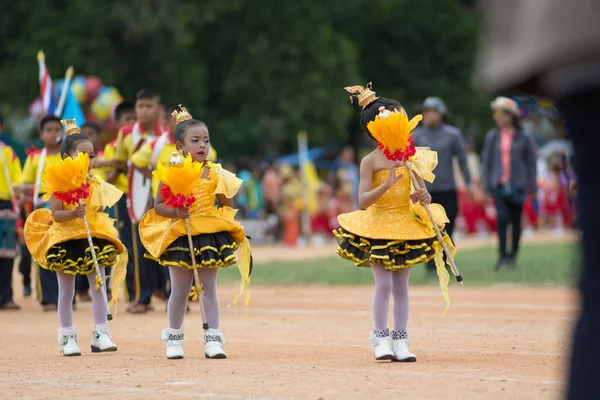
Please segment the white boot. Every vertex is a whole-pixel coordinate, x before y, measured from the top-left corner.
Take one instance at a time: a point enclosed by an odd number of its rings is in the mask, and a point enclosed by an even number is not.
[[[58,328],[58,342],[61,347],[61,351],[64,356],[80,356],[81,352],[78,346],[77,341],[77,329],[73,326],[66,328]]]
[[[111,341],[111,336],[108,330],[108,323],[96,325],[95,324],[92,336],[91,345],[91,349],[92,353],[108,352],[117,351],[117,345]]]
[[[377,329],[372,332],[370,336],[371,349],[376,360],[391,360],[395,357],[390,346],[390,336],[389,329]]]
[[[183,359],[184,357],[183,343],[184,337],[184,327],[177,329],[167,328],[162,330],[161,339],[162,340],[166,349],[166,355],[168,359]]]
[[[416,362],[416,356],[408,350],[408,345],[410,344],[410,340],[407,335],[406,331],[397,331],[393,330],[392,333],[392,348],[394,355],[394,361],[403,362]]]
[[[209,329],[205,331],[205,354],[206,358],[215,359],[222,359],[226,358],[226,354],[223,349],[223,346],[226,342],[224,335],[219,330],[215,329]]]

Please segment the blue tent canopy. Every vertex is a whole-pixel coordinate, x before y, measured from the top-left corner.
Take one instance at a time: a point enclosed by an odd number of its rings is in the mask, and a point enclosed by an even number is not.
[[[339,147],[319,147],[319,148],[308,149],[308,157],[313,163],[317,169],[327,169],[336,158],[339,153],[340,149]],[[281,165],[286,164],[292,167],[299,166],[299,158],[298,153],[293,153],[280,156],[271,160]]]

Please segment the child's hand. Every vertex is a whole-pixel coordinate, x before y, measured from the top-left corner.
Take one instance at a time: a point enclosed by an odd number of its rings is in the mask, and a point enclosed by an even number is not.
[[[189,209],[185,208],[176,208],[175,210],[175,214],[178,218],[187,219],[191,216],[190,215]]]
[[[416,191],[416,193],[417,197],[420,202],[424,204],[430,204],[431,202],[431,197],[428,191],[424,188],[421,188]]]
[[[388,178],[386,182],[386,186],[388,189],[394,186],[403,176],[403,174],[397,174],[397,169],[402,165],[398,163],[396,163],[389,171],[389,173]]]
[[[86,214],[86,205],[84,204],[79,206],[74,210],[75,217],[77,218],[83,218]]]

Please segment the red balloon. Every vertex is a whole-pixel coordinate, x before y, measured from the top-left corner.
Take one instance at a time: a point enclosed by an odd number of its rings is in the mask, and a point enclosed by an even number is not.
[[[88,76],[86,79],[86,84],[87,102],[91,104],[95,98],[96,98],[103,87],[103,84],[99,77],[92,76]]]

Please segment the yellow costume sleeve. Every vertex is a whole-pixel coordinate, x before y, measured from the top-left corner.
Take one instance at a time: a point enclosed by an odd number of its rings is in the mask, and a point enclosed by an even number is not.
[[[20,161],[16,155],[16,154],[12,148],[9,147],[5,149],[5,158],[7,161],[8,166],[9,176],[13,185],[20,184],[23,178],[22,175],[22,170],[21,166]]]
[[[106,182],[98,176],[95,176],[92,185],[94,185],[94,190],[91,190],[89,202],[90,206],[104,209],[109,208],[116,204],[123,194],[124,193],[110,183]]]
[[[110,143],[106,144],[106,145],[104,149],[104,154],[103,158],[107,160],[113,159],[115,154],[114,146]]]
[[[35,154],[36,155],[29,155],[26,160],[23,168],[22,175],[22,180],[24,183],[28,183],[32,184],[36,182],[37,165],[35,158],[37,158],[39,162],[39,155]]]
[[[234,174],[222,168],[220,164],[211,164],[211,171],[218,176],[218,180],[214,194],[222,194],[229,198],[233,198],[239,190],[243,182],[243,181]]]
[[[125,136],[121,130],[120,130],[117,137],[115,146],[115,150],[114,159],[121,161],[128,161],[129,157],[133,154],[133,134],[129,134]]]
[[[128,179],[126,174],[121,173],[118,177],[115,183],[116,187],[123,192],[127,192],[128,188]],[[115,149],[114,144],[110,143],[105,146],[104,153],[104,159],[109,160],[115,158]]]
[[[132,155],[131,160],[133,164],[138,168],[147,168],[151,165],[153,149],[151,143],[146,143],[137,151]]]

